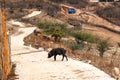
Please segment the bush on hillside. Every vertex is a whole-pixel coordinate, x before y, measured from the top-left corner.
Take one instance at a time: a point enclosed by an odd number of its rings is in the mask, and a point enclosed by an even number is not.
[[[76,50],[82,50],[84,48],[84,44],[77,44],[76,42],[69,40],[68,41],[64,41],[64,45],[65,45],[73,51]]]
[[[100,40],[97,45],[97,49],[99,52],[100,57],[103,57],[104,53],[104,52],[108,50],[110,45],[108,42],[108,40]]]
[[[120,25],[119,21],[120,23],[120,13],[119,15],[120,11],[120,7],[116,6],[109,6],[101,9],[99,9],[95,12],[100,16],[116,24]]]
[[[83,44],[79,44],[73,43],[71,45],[71,42],[68,46],[70,49],[74,51],[75,50],[81,50],[85,47],[84,46]]]
[[[92,43],[96,43],[99,39],[100,38],[87,32],[77,31],[76,31],[72,33],[73,37],[74,37],[78,40],[86,41]]]
[[[52,36],[53,37],[54,37],[55,42],[58,41],[60,41],[61,38],[67,36],[69,33],[67,27],[67,25],[65,24],[60,23],[46,22],[38,22],[37,25],[39,28],[43,29],[43,32],[47,34]]]

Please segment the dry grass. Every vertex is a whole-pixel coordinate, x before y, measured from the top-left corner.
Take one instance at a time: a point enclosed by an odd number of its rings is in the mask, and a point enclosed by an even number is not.
[[[115,67],[116,67],[120,68],[120,54],[114,55],[113,55],[110,57],[103,57],[103,58],[93,54],[89,53],[90,52],[85,53],[75,52],[76,54],[76,56],[74,56],[80,60],[91,60],[91,64],[102,70],[111,76],[112,76],[112,71],[111,70]]]
[[[13,80],[17,79],[18,74],[17,76],[15,73],[16,64],[12,64],[12,66],[10,74],[8,75],[8,79],[6,80]]]

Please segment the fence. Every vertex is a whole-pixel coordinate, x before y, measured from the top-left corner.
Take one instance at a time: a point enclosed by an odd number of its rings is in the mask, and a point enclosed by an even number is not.
[[[7,34],[7,30],[5,16],[4,10],[2,7],[0,10],[0,80],[7,80],[7,78],[10,72],[11,66],[10,52],[9,39]]]

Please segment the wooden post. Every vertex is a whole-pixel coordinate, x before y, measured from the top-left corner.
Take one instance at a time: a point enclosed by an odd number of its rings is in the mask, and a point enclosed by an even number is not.
[[[6,79],[10,71],[10,70],[9,66],[10,68],[9,63],[9,53],[8,46],[9,48],[8,41],[7,29],[6,24],[5,15],[4,8],[1,9],[2,15],[2,24],[3,38],[3,44],[4,50],[3,51],[4,61],[4,65],[3,63],[4,67],[4,72]]]
[[[0,15],[0,67],[2,74],[0,77],[0,80],[7,80],[7,78],[10,72],[11,66],[10,59],[9,48],[8,37],[7,33],[8,31],[7,30],[5,16],[5,10],[4,12],[5,8],[5,0],[2,0],[1,4]]]
[[[0,80],[3,80],[4,73],[3,70],[3,36],[2,33],[3,35],[2,26],[2,22],[1,17],[2,19],[1,10],[0,8]]]

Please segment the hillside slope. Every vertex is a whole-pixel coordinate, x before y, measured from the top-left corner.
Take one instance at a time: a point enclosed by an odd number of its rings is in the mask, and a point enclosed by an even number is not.
[[[116,44],[120,41],[120,26],[110,22],[107,20],[103,18],[92,12],[88,11],[84,11],[81,9],[80,9],[73,7],[77,10],[75,14],[69,14],[67,13],[67,9],[65,8],[69,8],[74,6],[62,5],[61,14],[65,15],[61,17],[60,18],[60,19],[65,21],[65,19],[67,23],[71,22],[73,26],[76,25],[75,23],[79,24],[77,23],[81,24],[81,25],[83,29],[84,30],[88,31],[94,34],[94,35],[98,35],[103,38],[109,38],[111,43]],[[108,35],[109,34],[111,35]]]
[[[11,38],[12,44],[11,42],[12,52],[12,62],[13,62],[17,65],[16,68],[16,73],[18,76],[19,77],[15,80],[62,80],[60,79],[65,80],[115,80],[109,76],[102,71],[98,69],[91,65],[78,61],[74,60],[69,58],[69,61],[60,61],[61,57],[57,56],[57,61],[53,61],[52,57],[51,59],[48,59],[47,56],[47,52],[43,51],[44,52],[41,52],[31,47],[27,47],[23,45],[23,38],[32,32],[35,28],[36,27],[31,27],[27,28],[23,27],[18,29],[20,30],[18,31],[22,31],[22,34],[17,35],[13,35]]]

